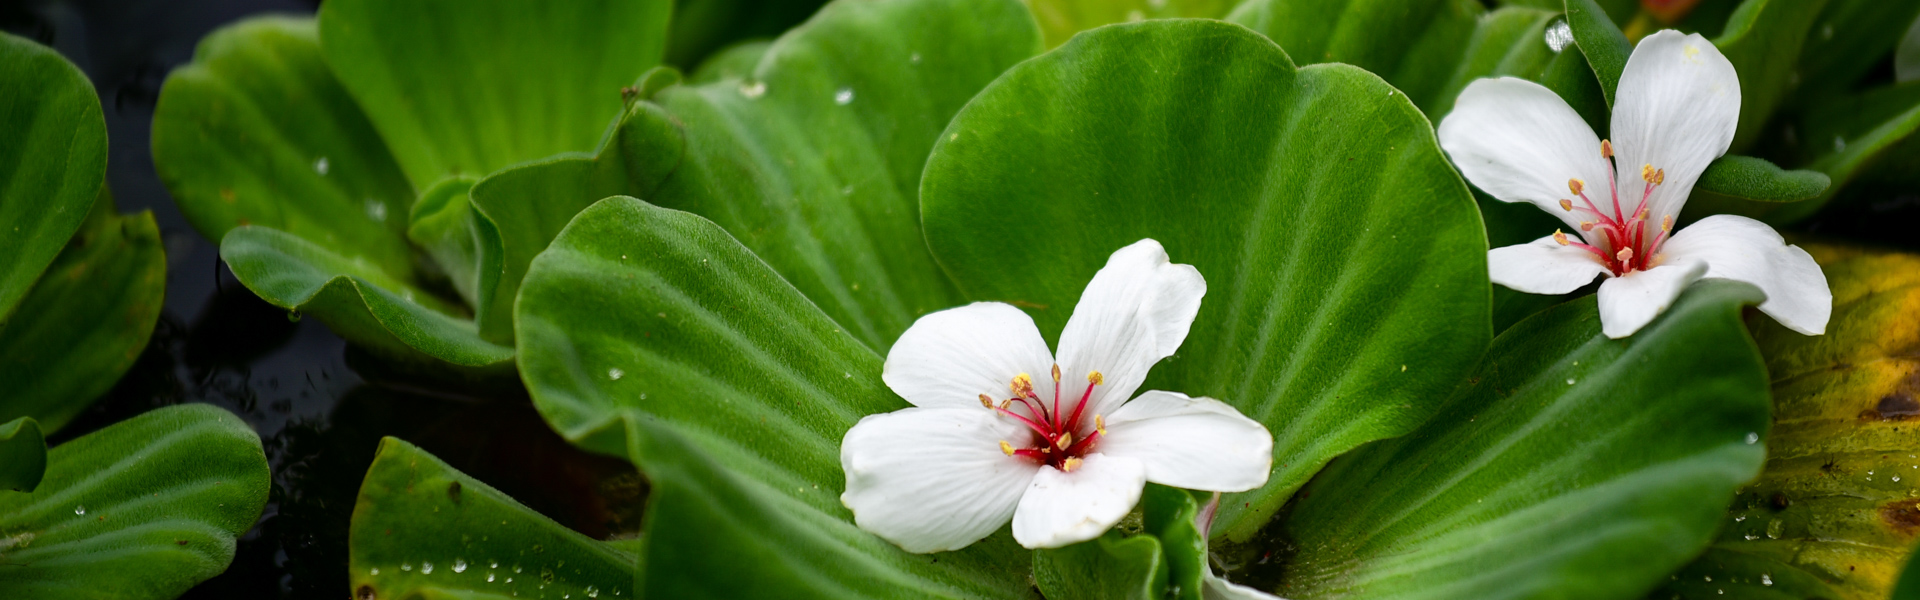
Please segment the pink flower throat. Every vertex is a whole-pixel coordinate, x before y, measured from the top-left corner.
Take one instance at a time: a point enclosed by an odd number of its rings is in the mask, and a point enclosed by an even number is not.
[[[1594,217],[1593,221],[1582,221],[1579,226],[1583,232],[1599,231],[1604,235],[1605,245],[1611,252],[1590,244],[1572,241],[1558,229],[1552,237],[1560,245],[1577,247],[1592,253],[1616,276],[1651,268],[1658,264],[1658,250],[1672,230],[1673,219],[1671,215],[1663,216],[1658,233],[1649,238],[1648,201],[1654,188],[1664,182],[1664,170],[1655,168],[1650,164],[1643,166],[1642,176],[1646,184],[1639,203],[1631,213],[1623,212],[1615,175],[1614,154],[1609,140],[1602,140],[1600,153],[1607,162],[1612,214],[1596,204],[1584,193],[1585,183],[1578,179],[1568,179],[1569,189],[1584,205],[1576,205],[1571,199],[1560,199],[1561,209]]]
[[[1103,383],[1103,375],[1097,371],[1089,373],[1087,386],[1078,401],[1063,407],[1060,400],[1060,368],[1055,364],[1052,369],[1054,392],[1051,405],[1034,393],[1031,377],[1024,373],[1014,377],[1009,386],[1014,396],[996,403],[984,393],[978,396],[983,406],[1018,420],[1028,427],[1035,435],[1025,447],[1018,447],[1004,440],[1000,442],[1001,450],[1009,456],[1019,456],[1039,464],[1050,465],[1064,472],[1071,472],[1081,464],[1083,456],[1091,451],[1106,432],[1102,415],[1092,415],[1093,426],[1090,431],[1082,431],[1082,418],[1094,387]],[[1011,409],[1016,403],[1025,408],[1024,415]]]

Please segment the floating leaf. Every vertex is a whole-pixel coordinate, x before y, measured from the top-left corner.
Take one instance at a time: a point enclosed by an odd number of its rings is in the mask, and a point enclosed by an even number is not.
[[[269,303],[297,314],[314,314],[341,336],[362,344],[391,361],[430,369],[439,367],[440,362],[471,369],[474,375],[499,377],[512,375],[513,348],[484,340],[473,322],[459,316],[461,309],[396,278],[367,263],[343,257],[302,238],[262,226],[244,226],[231,230],[221,241],[221,254],[238,280]]]
[[[74,65],[49,48],[0,31],[0,115],[0,131],[5,131],[6,143],[0,145],[0,258],[0,320],[3,324],[84,221],[105,180],[107,136],[100,105],[91,83]]]
[[[836,2],[768,48],[748,79],[725,79],[698,86],[665,86],[644,102],[636,100],[595,157],[561,157],[507,170],[478,183],[472,192],[473,205],[498,225],[508,253],[498,301],[508,304],[525,266],[579,208],[613,194],[633,195],[661,206],[698,213],[720,224],[868,346],[883,351],[919,315],[963,302],[926,250],[917,205],[919,175],[933,141],[955,112],[1004,69],[1039,52],[1038,32],[1024,8],[1014,1],[914,0],[898,2]]]
[[[413,277],[413,253],[405,237],[408,210],[416,193],[366,116],[338,82],[323,58],[314,19],[275,16],[250,19],[216,30],[199,43],[192,62],[169,74],[155,108],[152,136],[155,168],[183,213],[204,236],[217,241],[235,227],[249,224],[267,226],[305,239],[346,256],[360,258],[401,279]]]
[[[660,62],[665,46],[670,0],[563,2],[516,0],[425,0],[421,1],[341,0],[322,4],[318,19],[325,60],[377,129],[415,188],[424,190],[448,176],[480,176],[511,164],[564,152],[590,150],[621,107],[619,89]]]
[[[407,442],[391,437],[384,438],[357,497],[349,538],[349,577],[354,599],[557,597],[576,595],[585,598],[634,598],[634,573],[639,560],[630,552],[571,531]]]
[[[23,492],[32,492],[42,480],[46,466],[46,447],[43,435],[36,421],[30,417],[21,417],[0,425],[0,488]]]
[[[1166,596],[1169,572],[1160,542],[1152,535],[1124,536],[1119,530],[1109,530],[1099,538],[1059,548],[1036,550],[1032,556],[1035,583],[1047,600],[1157,600]]]
[[[936,256],[971,297],[1024,306],[1049,340],[1058,335],[1088,280],[1115,249],[1150,236],[1166,246],[1174,262],[1194,265],[1207,280],[1209,290],[1180,353],[1154,368],[1145,387],[1219,398],[1266,425],[1275,435],[1274,472],[1266,488],[1228,498],[1215,529],[1241,539],[1253,532],[1327,460],[1368,441],[1402,434],[1425,420],[1483,351],[1489,334],[1485,241],[1468,189],[1445,161],[1428,121],[1405,97],[1370,73],[1343,64],[1295,68],[1277,45],[1240,27],[1211,21],[1165,20],[1101,28],[1008,72],[957,115],[929,160],[921,194],[928,240]]]
[[[112,197],[103,191],[86,222],[18,306],[13,321],[0,325],[0,390],[0,420],[30,415],[48,432],[59,430],[111,387],[130,368],[146,346],[162,310],[166,281],[166,260],[160,235],[152,214],[116,215]]]
[[[1336,462],[1303,492],[1282,525],[1293,550],[1277,591],[1287,598],[1625,598],[1644,594],[1708,543],[1735,488],[1758,473],[1765,451],[1757,442],[1768,431],[1766,373],[1741,321],[1741,306],[1762,300],[1757,288],[1713,279],[1695,285],[1658,319],[1628,339],[1612,340],[1602,335],[1596,303],[1591,295],[1534,315],[1499,335],[1475,376],[1426,425],[1404,437],[1374,443]]]
[[[257,435],[238,418],[214,406],[193,404],[158,409],[57,446],[48,452],[46,477],[31,494],[0,493],[0,562],[7,576],[0,578],[0,598],[111,598],[119,600],[168,600],[226,569],[235,554],[235,538],[252,527],[266,503],[269,485],[268,465]]]
[[[1749,320],[1771,373],[1775,425],[1767,439],[1768,461],[1759,479],[1745,487],[1723,518],[1712,552],[1681,571],[1681,581],[1665,586],[1673,593],[1725,588],[1732,594],[1774,593],[1786,598],[1787,590],[1803,590],[1790,598],[1886,599],[1920,532],[1920,457],[1920,442],[1913,436],[1920,415],[1920,255],[1874,252],[1849,247],[1809,244],[1804,247],[1820,262],[1833,291],[1833,315],[1825,335],[1810,337],[1794,333],[1763,316]]]

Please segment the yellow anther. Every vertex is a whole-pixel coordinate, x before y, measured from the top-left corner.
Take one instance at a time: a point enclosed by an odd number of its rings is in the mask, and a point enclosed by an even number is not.
[[[1662,226],[1662,230],[1669,232],[1672,230],[1673,221],[1673,217],[1669,215],[1663,218]]]
[[[1602,140],[1601,145],[1601,150],[1603,157],[1610,159],[1614,157],[1614,152],[1610,142],[1610,140]]]
[[[1563,246],[1569,245],[1569,241],[1566,235],[1557,228],[1552,238],[1559,244]]]
[[[1103,384],[1104,378],[1103,374],[1098,371],[1093,371],[1088,374],[1087,378],[1090,384],[1097,386]]]
[[[1559,204],[1563,209],[1570,212],[1573,210],[1573,206],[1572,202],[1568,199],[1560,199]]]
[[[1590,221],[1585,221],[1580,223],[1580,229],[1583,231],[1591,231],[1595,225],[1595,223]]]
[[[1001,401],[998,407],[1001,410],[1005,410],[1009,407],[1012,400],[1010,399],[1006,399]]]
[[[1062,465],[1061,470],[1069,473],[1076,469],[1084,461],[1077,457],[1072,457],[1065,460]]]
[[[992,400],[988,395],[984,394],[980,394],[978,397],[983,407],[992,408],[995,406]]]
[[[1655,182],[1655,168],[1650,164],[1643,165],[1642,176],[1643,180],[1649,182]]]
[[[1654,174],[1655,176],[1653,182],[1657,185],[1662,185],[1664,182],[1664,169],[1656,169]]]
[[[1005,455],[1010,456],[1015,454],[1014,448],[1006,441],[1002,440],[1000,443],[1000,447]]]
[[[1024,372],[1014,377],[1010,384],[1010,389],[1017,395],[1021,395],[1028,391],[1032,388],[1030,376]]]
[[[1059,366],[1056,363],[1052,368],[1051,373],[1052,378],[1057,384],[1061,379],[1061,371]]]
[[[1581,195],[1584,189],[1584,184],[1581,180],[1577,179],[1569,179],[1568,184],[1570,191],[1576,196]]]
[[[1073,440],[1072,432],[1068,432],[1061,435],[1057,442],[1059,446],[1063,448],[1070,447]]]
[[[1632,247],[1622,247],[1616,254],[1617,259],[1623,262],[1631,260],[1634,254]]]
[[[1106,435],[1106,431],[1103,417],[1100,415],[1095,415],[1094,420],[1096,427],[1096,431],[1101,435]]]

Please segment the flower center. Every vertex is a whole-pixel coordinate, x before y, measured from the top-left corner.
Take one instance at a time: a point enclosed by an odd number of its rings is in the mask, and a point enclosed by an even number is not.
[[[1639,203],[1632,212],[1623,212],[1613,163],[1614,155],[1610,141],[1604,139],[1601,143],[1601,154],[1608,164],[1609,191],[1611,199],[1611,213],[1599,206],[1586,195],[1584,182],[1576,178],[1568,180],[1569,189],[1583,204],[1578,206],[1571,199],[1562,199],[1559,204],[1564,210],[1594,217],[1592,221],[1582,221],[1579,226],[1583,232],[1599,232],[1610,251],[1594,245],[1572,241],[1558,229],[1552,237],[1561,245],[1575,246],[1592,253],[1617,276],[1657,266],[1659,249],[1671,232],[1673,223],[1672,215],[1663,216],[1658,232],[1649,236],[1648,202],[1653,189],[1664,182],[1664,171],[1650,164],[1643,166],[1642,177],[1645,184]]]
[[[1000,441],[1001,450],[1009,456],[1019,456],[1039,464],[1050,465],[1064,472],[1072,472],[1081,464],[1083,456],[1091,451],[1106,432],[1102,415],[1092,415],[1092,429],[1082,430],[1084,413],[1094,387],[1102,384],[1105,377],[1098,371],[1089,372],[1087,386],[1077,401],[1063,406],[1061,402],[1061,371],[1057,364],[1052,369],[1054,390],[1050,405],[1035,393],[1030,376],[1024,372],[1010,381],[1012,397],[996,403],[986,394],[979,395],[982,405],[1000,414],[1019,420],[1032,431],[1033,437],[1024,445],[1016,445],[1005,440]]]

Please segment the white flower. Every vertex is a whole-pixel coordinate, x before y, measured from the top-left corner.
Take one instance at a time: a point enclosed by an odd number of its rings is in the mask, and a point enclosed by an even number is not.
[[[1285,600],[1274,595],[1249,587],[1233,583],[1213,573],[1210,560],[1203,556],[1206,568],[1202,575],[1202,596],[1204,600]],[[1196,527],[1202,537],[1202,548],[1206,548],[1212,524],[1220,502],[1220,495],[1216,492],[1207,504],[1201,507],[1195,517]]]
[[[1604,333],[1613,339],[1630,336],[1668,307],[1686,285],[1701,277],[1730,279],[1757,285],[1768,297],[1758,308],[1798,333],[1822,334],[1831,313],[1831,294],[1819,266],[1804,250],[1787,244],[1771,227],[1743,216],[1709,216],[1676,233],[1671,228],[1698,177],[1712,160],[1725,153],[1734,137],[1740,106],[1740,86],[1734,67],[1704,38],[1668,30],[1646,37],[1633,52],[1619,81],[1611,125],[1613,141],[1602,141],[1560,97],[1541,85],[1514,78],[1479,80],[1469,85],[1438,129],[1439,141],[1469,181],[1501,201],[1533,203],[1580,231],[1576,240],[1559,231],[1531,243],[1495,249],[1488,254],[1491,280],[1519,291],[1542,294],[1569,294],[1601,274],[1610,278],[1599,287],[1598,302]]]
[[[1014,538],[1028,548],[1057,547],[1096,538],[1132,510],[1146,481],[1199,490],[1246,491],[1264,484],[1270,471],[1272,440],[1266,428],[1219,401],[1154,390],[1128,401],[1154,364],[1175,352],[1186,336],[1205,292],[1204,278],[1190,265],[1172,264],[1160,244],[1148,238],[1117,251],[1089,283],[1061,335],[1057,363],[1029,316],[1008,304],[984,302],[933,313],[919,319],[892,347],[884,368],[883,381],[915,407],[866,417],[845,434],[840,454],[848,485],[841,501],[853,511],[857,525],[910,551],[921,553],[960,549],[990,534],[1012,519]]]

